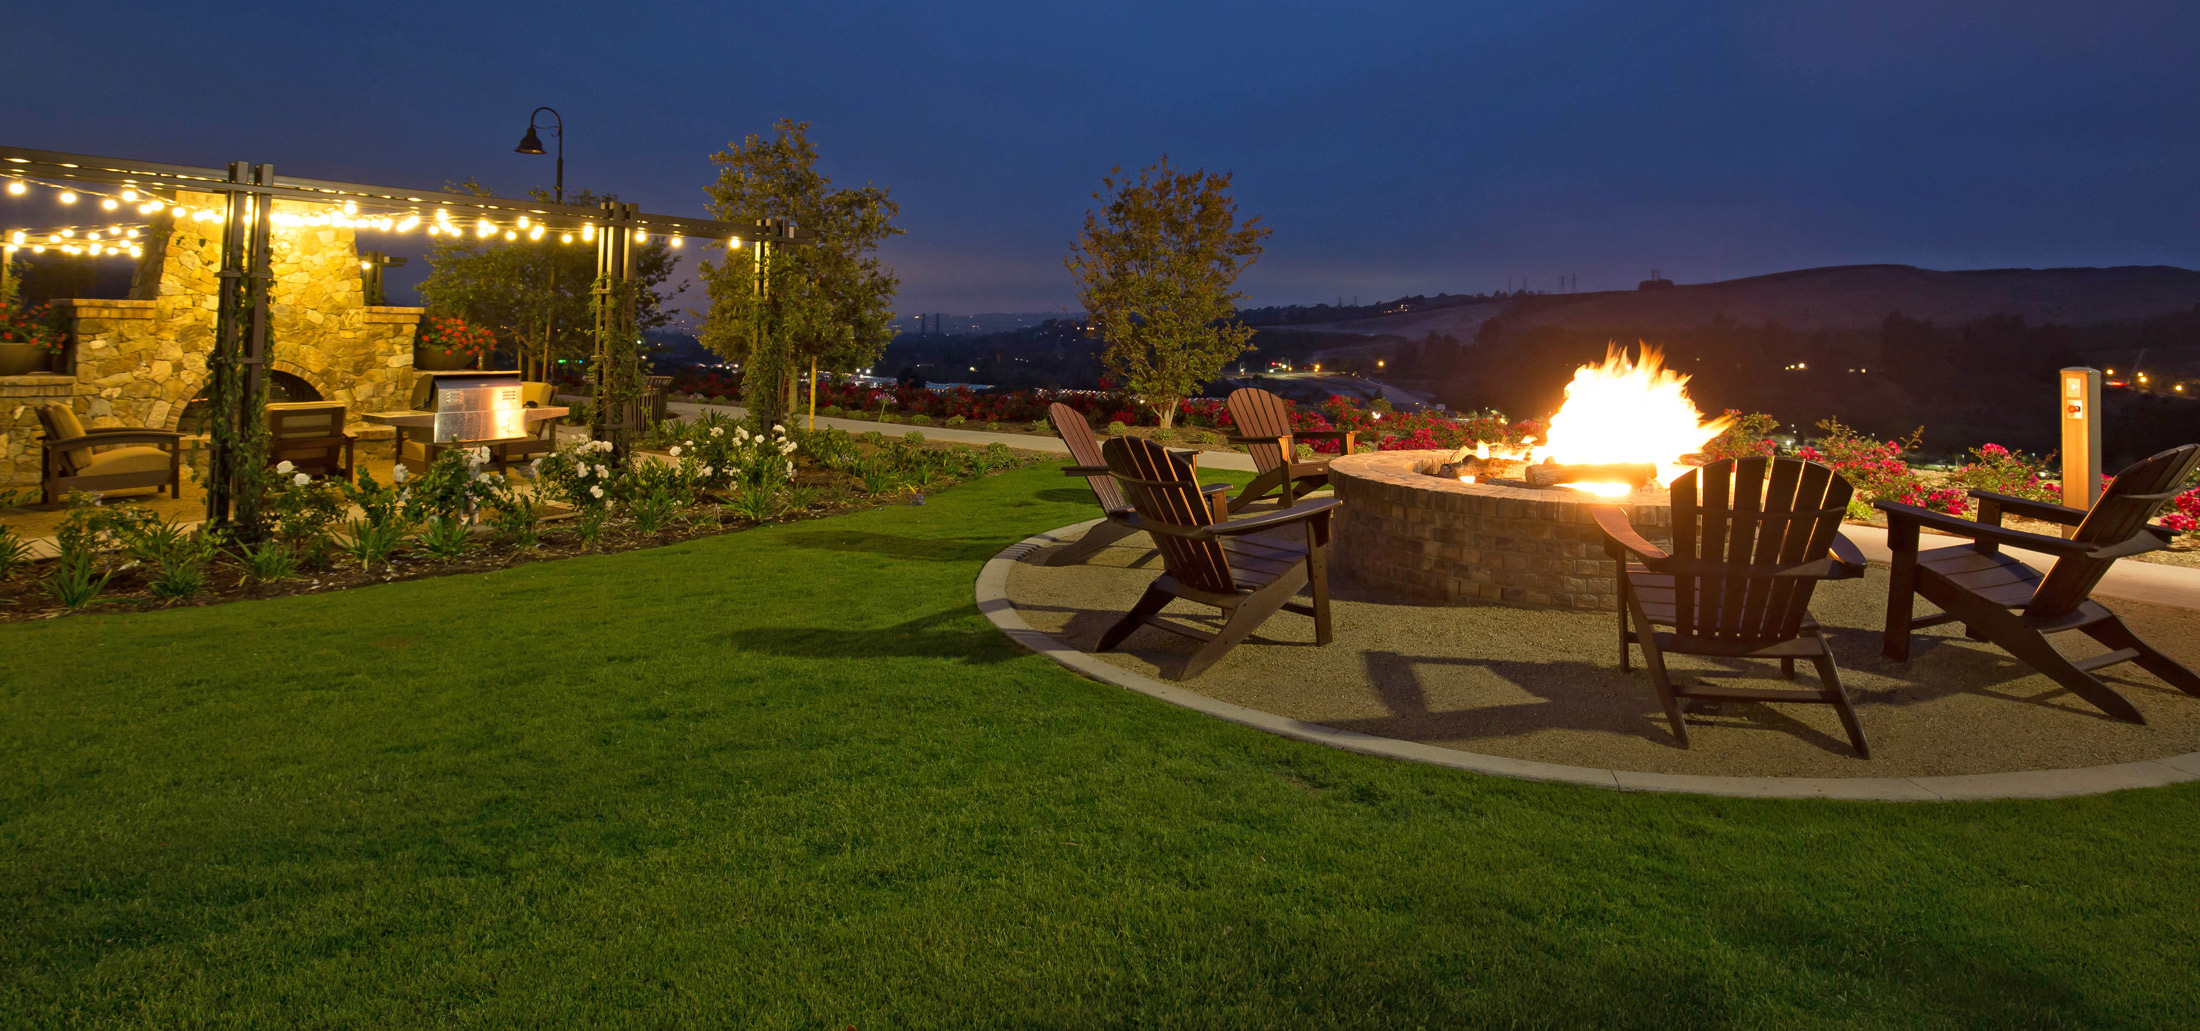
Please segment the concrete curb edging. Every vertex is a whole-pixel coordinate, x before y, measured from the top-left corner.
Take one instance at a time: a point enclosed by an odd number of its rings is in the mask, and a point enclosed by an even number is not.
[[[1013,642],[1088,678],[1134,691],[1187,709],[1283,737],[1355,752],[1517,779],[1578,784],[1613,790],[1682,793],[1729,797],[1812,798],[1878,801],[1958,801],[2069,797],[2200,780],[2200,751],[2158,759],[2092,767],[1988,774],[1876,778],[1733,777],[1667,774],[1580,767],[1489,755],[1336,729],[1220,701],[1121,667],[1075,649],[1029,625],[1006,595],[1010,568],[1035,551],[1073,539],[1101,520],[1095,519],[1029,537],[1002,550],[984,564],[973,586],[978,609]]]

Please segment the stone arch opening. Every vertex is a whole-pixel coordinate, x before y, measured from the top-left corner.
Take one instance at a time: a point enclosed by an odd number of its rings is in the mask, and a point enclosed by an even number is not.
[[[302,376],[277,369],[269,369],[268,374],[267,402],[281,403],[325,400],[323,394]],[[192,398],[184,405],[173,429],[186,435],[201,434],[208,431],[207,420],[211,405],[211,380],[203,383]]]

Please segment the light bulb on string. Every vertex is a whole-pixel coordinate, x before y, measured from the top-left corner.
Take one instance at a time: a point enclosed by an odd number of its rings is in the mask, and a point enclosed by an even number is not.
[[[20,180],[11,180],[6,187],[8,193],[12,195],[23,195],[27,190],[26,185]]]
[[[417,226],[421,220],[418,217],[409,215],[401,221],[397,223],[396,230],[402,232],[409,231]]]
[[[647,233],[638,229],[634,231],[632,239],[637,244],[647,241]]]
[[[529,240],[540,240],[543,236],[545,232],[544,226],[536,225],[529,232]]]
[[[530,228],[530,219],[526,216],[522,215],[517,220],[516,224],[518,228],[523,230]]]
[[[76,202],[77,196],[76,192],[64,190],[59,196],[60,202],[64,204],[72,204]]]
[[[121,194],[121,200],[125,202],[129,202],[133,203],[138,201],[139,196],[134,189],[125,189]]]
[[[517,235],[516,231],[508,230],[504,234],[504,238],[508,241],[516,239]]]
[[[594,240],[595,230],[593,224],[585,225],[582,230],[582,239],[585,241]]]
[[[120,202],[113,198],[106,198],[101,201],[101,207],[106,210],[113,211],[119,208]]]
[[[683,238],[676,236],[669,238],[669,246],[676,249],[681,247]]]
[[[564,244],[570,244],[573,240],[573,235],[569,232],[561,234],[560,242]]]

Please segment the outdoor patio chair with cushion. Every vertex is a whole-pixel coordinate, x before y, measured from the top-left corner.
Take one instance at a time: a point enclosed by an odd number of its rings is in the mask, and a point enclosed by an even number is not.
[[[1308,501],[1277,511],[1233,519],[1225,518],[1197,483],[1192,465],[1160,445],[1136,436],[1109,439],[1103,448],[1108,467],[1125,494],[1130,508],[1110,514],[1110,519],[1133,530],[1149,532],[1163,557],[1166,571],[1153,582],[1133,608],[1099,639],[1098,650],[1112,650],[1143,624],[1204,642],[1178,673],[1179,680],[1198,676],[1281,608],[1313,617],[1317,645],[1328,645],[1332,639],[1325,562],[1336,498]],[[1222,628],[1213,632],[1161,617],[1161,610],[1177,598],[1219,608],[1226,617]],[[1251,534],[1299,528],[1302,540]],[[1310,605],[1290,600],[1303,589],[1311,593]]]
[[[1075,464],[1063,467],[1064,475],[1085,478],[1105,516],[1130,508],[1102,455],[1102,448],[1085,417],[1070,406],[1057,402],[1050,406],[1049,415],[1060,439],[1068,447]],[[1041,565],[1079,564],[1109,546],[1140,531],[1109,519],[1093,526],[1079,540],[1050,548],[1036,556]],[[1226,516],[1226,507],[1214,507],[1225,501],[1228,483],[1206,485],[1200,489],[1219,517]],[[1196,451],[1174,452],[1192,465],[1196,480]]]
[[[1350,454],[1355,446],[1354,430],[1294,430],[1289,403],[1273,393],[1257,388],[1243,388],[1233,391],[1225,402],[1235,429],[1232,442],[1245,445],[1258,473],[1228,504],[1233,513],[1274,496],[1279,507],[1288,507],[1306,494],[1327,485],[1329,457],[1301,461],[1297,456],[1297,443],[1302,440],[1327,439],[1341,442],[1340,454]]]
[[[1689,744],[1680,704],[1682,698],[1830,704],[1834,707],[1858,756],[1869,758],[1869,745],[1844,688],[1831,651],[1808,607],[1818,580],[1860,578],[1866,569],[1863,555],[1839,531],[1853,488],[1827,465],[1790,457],[1726,459],[1688,472],[1669,485],[1674,544],[1670,553],[1639,536],[1620,507],[1600,505],[1591,511],[1605,537],[1605,552],[1618,562],[1622,607],[1618,618],[1621,670],[1631,669],[1629,645],[1639,645],[1674,734],[1682,748]],[[1780,661],[1783,675],[1793,677],[1796,659],[1810,660],[1821,678],[1820,689],[1749,689],[1673,683],[1663,662],[1666,653]]]
[[[38,407],[38,415],[45,437],[41,452],[41,500],[49,504],[74,491],[101,493],[132,488],[168,488],[172,497],[180,496],[180,478],[182,433],[125,427],[86,429],[73,409],[64,403],[49,403]]]
[[[1968,492],[1980,502],[1977,522],[1884,500],[1875,504],[1888,515],[1893,568],[1884,632],[1884,654],[1897,661],[1907,660],[1912,629],[1960,621],[1974,637],[1993,643],[2110,715],[2134,723],[2145,723],[2140,711],[2091,671],[2131,661],[2189,695],[2200,696],[2200,676],[2142,641],[2090,594],[2117,559],[2166,547],[2173,535],[2148,523],[2182,489],[2200,462],[2200,444],[2189,444],[2154,455],[2119,472],[2089,511],[1980,490]],[[2049,638],[2079,630],[2111,651],[2076,661],[2064,656]],[[2004,512],[2076,527],[2069,539],[2002,528]],[[2045,575],[1998,549],[2002,544],[2052,555],[2057,560]],[[1920,530],[1926,528],[1971,539],[1968,543],[1921,552]],[[1922,596],[1945,611],[1936,615],[1912,618],[1913,596]]]
[[[353,475],[355,438],[345,431],[347,406],[340,402],[294,402],[266,404],[264,414],[270,435],[268,461],[271,467],[288,460],[297,471],[349,480]]]

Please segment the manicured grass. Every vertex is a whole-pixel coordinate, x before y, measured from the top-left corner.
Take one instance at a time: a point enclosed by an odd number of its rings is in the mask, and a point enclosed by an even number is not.
[[[2189,1027],[2200,1009],[2200,790],[2185,787],[2048,803],[1895,805],[1708,800],[1530,784],[1362,757],[1275,738],[1082,680],[1012,648],[973,609],[978,564],[1018,536],[1088,516],[1084,489],[1041,467],[955,488],[928,503],[601,557],[279,601],[0,627],[0,1025],[36,1027],[1582,1027]]]

